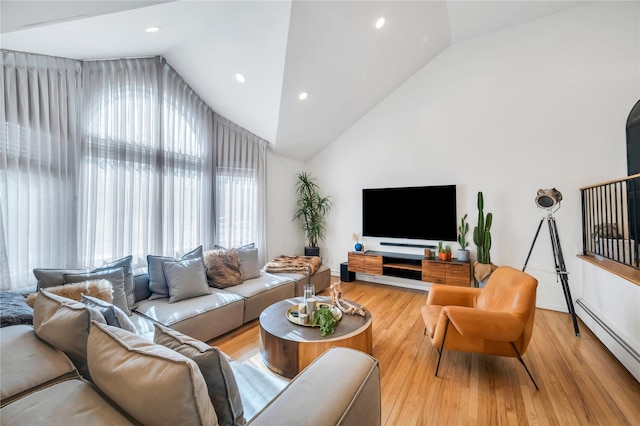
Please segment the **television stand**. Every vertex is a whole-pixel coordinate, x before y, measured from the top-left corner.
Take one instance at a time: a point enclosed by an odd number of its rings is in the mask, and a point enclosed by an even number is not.
[[[363,252],[348,252],[348,271],[352,272],[409,279],[424,282],[469,287],[471,283],[471,274],[470,261],[462,262],[455,259],[448,261],[442,261],[438,259],[428,259],[421,255],[406,254],[377,251],[367,251]]]

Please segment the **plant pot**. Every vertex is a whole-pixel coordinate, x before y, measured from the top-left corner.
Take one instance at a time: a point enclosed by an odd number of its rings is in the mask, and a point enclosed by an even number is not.
[[[449,261],[451,260],[452,254],[450,253],[438,252],[438,256],[441,261]]]
[[[304,252],[305,256],[315,256],[319,257],[320,255],[320,251],[319,247],[305,247]]]
[[[469,261],[470,255],[470,254],[469,250],[463,250],[461,249],[457,251],[457,260],[462,262],[466,262]]]

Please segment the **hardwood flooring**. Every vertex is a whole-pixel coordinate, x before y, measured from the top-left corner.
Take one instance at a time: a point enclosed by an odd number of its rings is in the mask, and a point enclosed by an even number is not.
[[[426,292],[360,281],[342,283],[343,297],[356,301],[369,309],[373,316],[373,356],[379,360],[381,373],[382,425],[640,425],[640,384],[609,352],[583,323],[579,322],[581,337],[575,337],[570,315],[542,309],[537,309],[533,337],[524,359],[541,390],[536,391],[524,369],[517,359],[451,352],[444,353],[438,378],[434,376],[438,353],[423,334],[424,327],[419,310],[426,300]],[[258,320],[208,343],[218,346],[233,358],[266,369],[261,363],[259,353]]]

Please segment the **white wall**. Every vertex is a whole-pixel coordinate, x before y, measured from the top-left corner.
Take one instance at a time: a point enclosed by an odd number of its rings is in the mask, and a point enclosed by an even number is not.
[[[293,214],[296,205],[295,186],[298,172],[305,170],[305,165],[298,161],[289,159],[269,152],[267,160],[267,219],[267,251],[266,256],[268,260],[279,255],[303,255],[305,243],[304,236],[297,222],[292,221]]]
[[[334,206],[328,218],[327,239],[321,244],[324,260],[336,274],[353,246],[352,232],[361,232],[361,189],[375,187],[454,184],[458,186],[458,215],[468,212],[472,228],[476,223],[476,193],[483,190],[486,210],[494,213],[492,260],[499,265],[523,266],[541,215],[533,201],[538,188],[557,187],[565,198],[556,217],[574,299],[583,293],[575,255],[581,244],[580,187],[626,175],[625,123],[627,115],[640,96],[639,17],[637,2],[596,2],[452,46],[406,82],[305,166],[318,180],[322,190],[333,197]],[[537,242],[527,270],[539,280],[538,307],[566,310],[562,289],[556,280],[546,224]],[[288,208],[274,203],[283,197],[272,192],[291,191],[297,164],[270,165],[269,224],[284,226],[293,212],[293,197]],[[269,250],[292,249],[291,241],[273,241],[294,236],[290,222],[286,228],[270,228]],[[365,239],[367,249],[380,249],[379,240]],[[421,249],[404,249],[418,254]]]
[[[636,357],[632,356],[630,352],[640,353],[640,290],[640,286],[609,273],[598,267],[585,261],[579,260],[578,273],[583,283],[583,296],[577,300],[581,302],[576,304],[576,311],[578,315],[585,323],[611,351],[630,372],[640,382],[640,360]],[[586,305],[587,309],[599,319],[600,323],[594,319],[581,307],[582,303]],[[617,335],[617,339],[612,337],[607,328]],[[631,350],[625,348],[618,339],[622,340]]]

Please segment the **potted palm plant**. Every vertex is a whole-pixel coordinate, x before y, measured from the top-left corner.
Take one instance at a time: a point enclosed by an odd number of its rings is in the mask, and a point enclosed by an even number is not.
[[[312,176],[304,171],[297,174],[296,192],[298,197],[297,202],[297,208],[294,213],[293,220],[301,220],[301,227],[305,234],[305,238],[308,244],[305,248],[305,255],[310,256],[319,256],[319,252],[318,242],[324,239],[325,235],[324,219],[331,206],[331,201],[329,196],[322,197],[319,193],[319,187]]]

